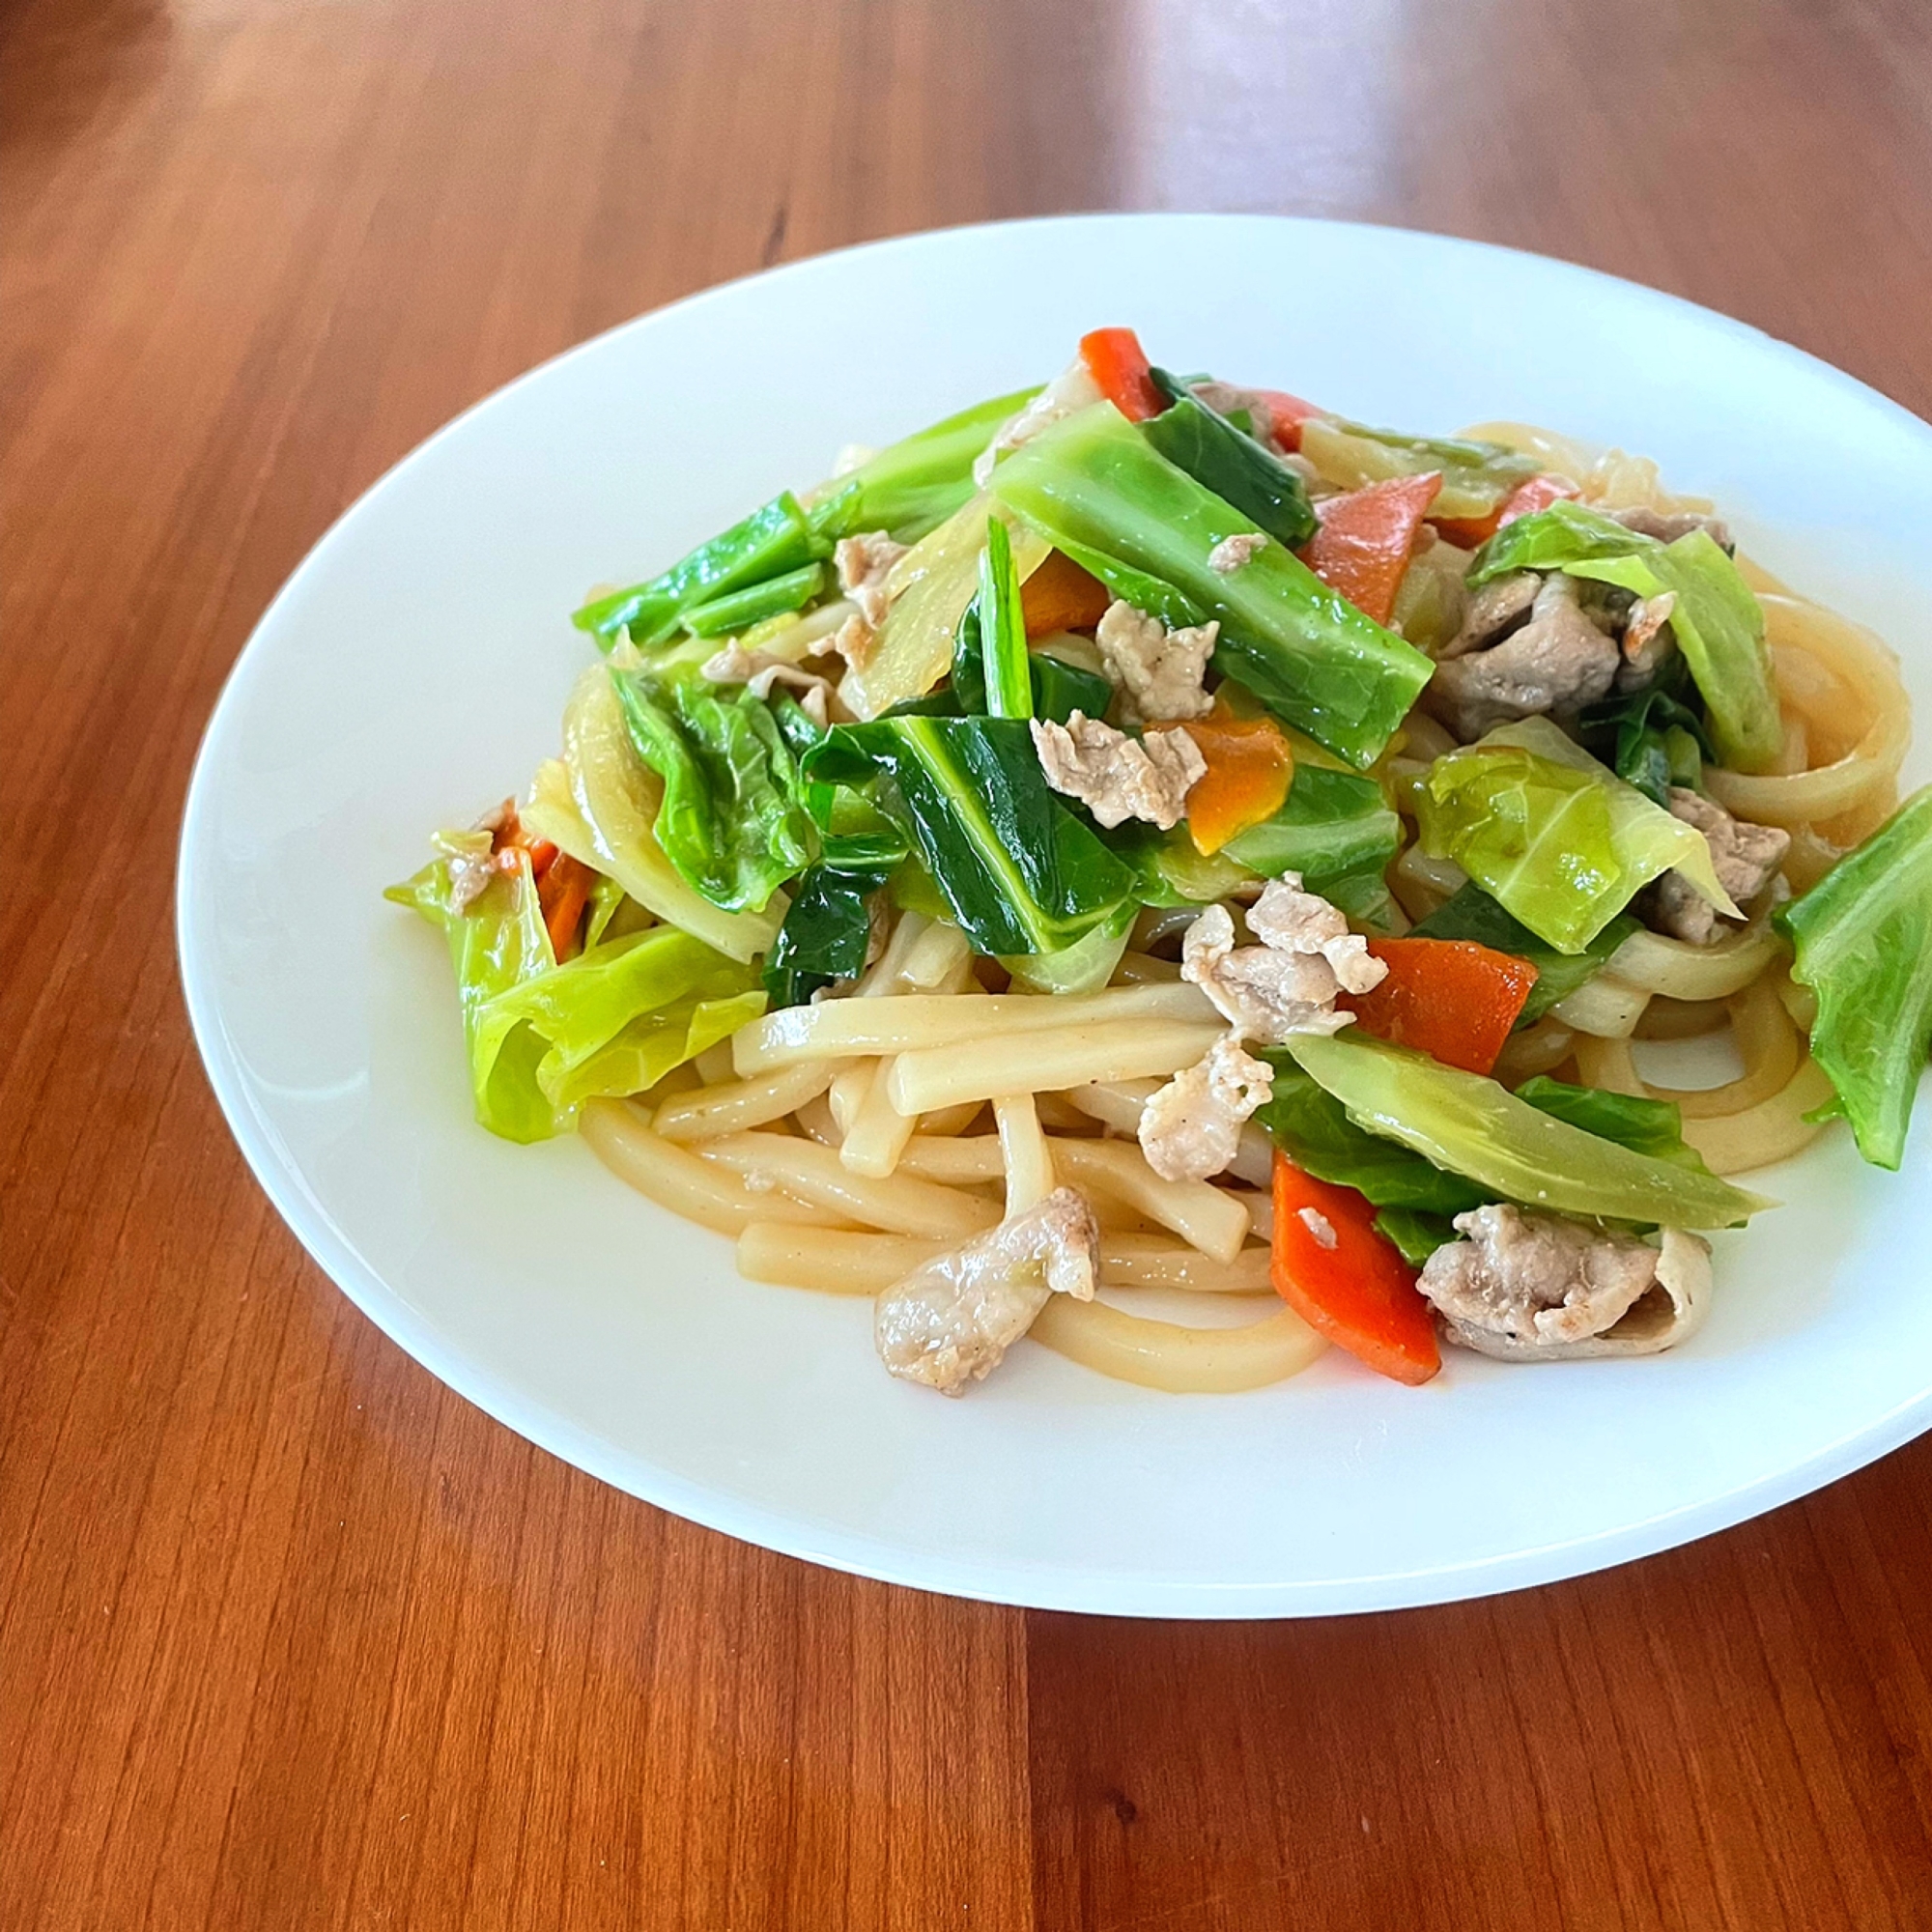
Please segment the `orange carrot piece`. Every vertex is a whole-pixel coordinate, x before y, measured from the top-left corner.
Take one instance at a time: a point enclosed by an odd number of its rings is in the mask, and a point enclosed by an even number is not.
[[[1271,817],[1282,807],[1292,783],[1294,766],[1293,750],[1276,723],[1269,717],[1237,718],[1222,704],[1208,718],[1186,721],[1184,726],[1208,767],[1186,794],[1186,821],[1193,843],[1200,854],[1211,855],[1241,832]]]
[[[1387,624],[1430,503],[1441,486],[1439,472],[1390,478],[1348,494],[1323,499],[1315,505],[1321,526],[1300,555],[1319,578],[1378,623]]]
[[[574,949],[596,874],[589,867],[566,854],[557,853],[549,866],[538,885],[539,902],[556,959],[561,963]]]
[[[1152,382],[1149,361],[1134,331],[1121,327],[1092,331],[1081,339],[1078,352],[1102,394],[1131,421],[1144,421],[1162,412],[1168,404]]]
[[[1378,1038],[1425,1052],[1443,1064],[1483,1075],[1490,1074],[1539,977],[1537,968],[1528,960],[1468,941],[1408,937],[1367,940],[1368,951],[1389,969],[1381,981],[1367,994],[1339,996],[1337,1004],[1355,1013],[1358,1026]]]
[[[1376,1210],[1358,1191],[1315,1179],[1276,1152],[1273,1170],[1274,1228],[1270,1277],[1279,1295],[1317,1331],[1380,1374],[1412,1385],[1427,1381],[1440,1370],[1440,1351],[1428,1303],[1415,1287],[1417,1273],[1373,1226]]]
[[[1519,518],[1547,508],[1559,499],[1578,497],[1577,486],[1561,475],[1544,471],[1519,485],[1492,515],[1480,519],[1434,518],[1435,526],[1445,539],[1464,548],[1475,548],[1492,536],[1501,526]]]
[[[1255,391],[1268,406],[1272,417],[1271,426],[1275,440],[1284,450],[1299,450],[1303,422],[1323,412],[1298,397],[1283,392],[1264,389]]]
[[[1064,631],[1094,631],[1111,603],[1111,595],[1103,584],[1063,553],[1051,550],[1022,586],[1022,607],[1027,636],[1031,639]]]

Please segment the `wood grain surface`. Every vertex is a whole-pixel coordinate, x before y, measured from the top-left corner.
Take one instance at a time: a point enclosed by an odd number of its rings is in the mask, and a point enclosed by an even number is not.
[[[0,17],[0,594],[6,613],[0,770],[0,1927],[1087,1928],[1905,1927],[1932,1925],[1932,1443],[1742,1530],[1612,1575],[1481,1605],[1350,1621],[1200,1628],[1029,1615],[861,1584],[730,1543],[603,1489],[469,1409],[369,1327],[298,1250],[242,1167],[191,1049],[172,955],[172,858],[191,753],[223,674],[276,585],[347,501],[438,423],[533,361],[637,311],[759,264],[918,226],[1089,206],[1203,207],[1326,213],[1434,227],[1558,253],[1679,291],[1787,336],[1932,413],[1932,15],[1916,0],[1117,0],[1111,5],[868,1],[14,0]]]

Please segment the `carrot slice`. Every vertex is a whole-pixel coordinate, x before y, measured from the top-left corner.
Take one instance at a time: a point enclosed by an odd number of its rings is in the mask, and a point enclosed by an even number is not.
[[[1408,1384],[1424,1383],[1439,1371],[1441,1356],[1428,1302],[1415,1288],[1416,1272],[1373,1226],[1376,1209],[1358,1191],[1313,1179],[1277,1152],[1273,1169],[1274,1228],[1270,1275],[1278,1294],[1320,1333],[1379,1373]]]
[[[1104,397],[1115,405],[1130,421],[1143,421],[1162,412],[1168,404],[1151,380],[1149,362],[1134,331],[1121,327],[1094,330],[1081,339],[1078,352]]]
[[[1439,472],[1390,478],[1350,493],[1323,499],[1315,505],[1321,526],[1300,555],[1318,577],[1379,624],[1388,622],[1429,505],[1440,488]]]
[[[1022,586],[1022,611],[1029,639],[1063,631],[1092,631],[1096,627],[1111,602],[1111,595],[1102,583],[1060,551],[1050,551]]]
[[[1492,515],[1479,519],[1434,518],[1435,526],[1445,539],[1462,547],[1474,548],[1491,538],[1500,527],[1516,519],[1547,508],[1556,501],[1580,495],[1577,485],[1561,475],[1547,472],[1532,476],[1517,487]]]
[[[1194,847],[1205,856],[1216,852],[1237,834],[1271,817],[1283,806],[1293,780],[1294,761],[1293,747],[1271,717],[1238,718],[1221,705],[1207,719],[1185,721],[1184,727],[1206,760],[1208,770],[1186,793],[1186,820]]]
[[[1272,419],[1271,425],[1275,440],[1286,450],[1299,450],[1303,422],[1323,412],[1302,399],[1285,392],[1263,389],[1254,392],[1263,398],[1268,406]]]
[[[538,884],[539,901],[555,956],[560,964],[574,949],[596,873],[567,854],[556,853]]]
[[[1378,1037],[1425,1052],[1444,1064],[1472,1073],[1490,1074],[1537,980],[1538,969],[1528,960],[1468,941],[1409,937],[1367,940],[1368,952],[1389,968],[1383,980],[1367,994],[1339,996],[1337,1004],[1355,1013],[1358,1026]]]

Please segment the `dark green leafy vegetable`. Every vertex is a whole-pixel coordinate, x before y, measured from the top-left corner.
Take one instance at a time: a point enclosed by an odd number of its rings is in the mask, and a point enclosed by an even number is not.
[[[1551,570],[1616,585],[1644,598],[1673,593],[1669,625],[1707,707],[1709,740],[1721,763],[1745,772],[1765,771],[1782,748],[1783,734],[1761,608],[1736,564],[1705,530],[1696,529],[1667,545],[1626,528],[1609,518],[1575,502],[1564,501],[1507,525],[1478,552],[1468,581],[1476,585],[1505,572],[1524,568]]]
[[[1373,1222],[1375,1229],[1393,1243],[1410,1266],[1421,1267],[1437,1248],[1459,1238],[1450,1217],[1399,1208],[1386,1208],[1378,1211]]]
[[[1577,736],[1584,747],[1624,780],[1661,806],[1666,806],[1671,785],[1697,787],[1704,758],[1713,754],[1699,717],[1660,683],[1642,691],[1586,707],[1577,718]]]
[[[792,493],[785,492],[733,526],[700,546],[656,578],[585,604],[571,620],[608,650],[625,631],[639,649],[650,649],[673,637],[686,611],[730,592],[784,575],[830,554],[831,540],[813,527]]]
[[[1105,676],[1065,661],[1045,650],[1034,650],[1030,656],[1034,716],[1065,724],[1076,709],[1089,717],[1102,717],[1113,697],[1113,686]]]
[[[654,825],[657,843],[687,882],[714,904],[729,910],[761,910],[781,886],[814,856],[814,830],[800,795],[798,765],[770,705],[741,688],[709,685],[694,676],[660,681],[639,671],[614,668],[611,674],[634,748],[664,781],[664,794]]]
[[[1046,786],[1026,723],[1015,720],[902,717],[834,728],[808,758],[808,779],[851,784],[882,781],[878,800],[904,827],[955,920],[978,952],[993,955],[1053,953],[1082,938],[1131,895],[1133,873]]]
[[[1141,433],[1163,456],[1249,518],[1275,540],[1295,551],[1308,542],[1319,526],[1301,478],[1243,429],[1200,401],[1163,369],[1150,371],[1154,384],[1169,401],[1169,409],[1140,424]]]
[[[780,933],[765,960],[762,979],[774,1009],[804,1004],[818,989],[839,980],[856,980],[864,970],[870,938],[872,898],[890,876],[891,865],[865,869],[821,863],[809,868],[799,882]]]
[[[696,637],[712,638],[739,633],[770,617],[797,611],[821,593],[825,586],[826,575],[823,564],[815,562],[727,593],[685,610],[682,626]]]
[[[1021,585],[1006,526],[1000,519],[988,519],[985,546],[980,558],[980,586],[976,608],[987,714],[995,718],[1026,719],[1032,716],[1032,686]]]
[[[916,542],[964,504],[975,492],[971,467],[1002,423],[1025,406],[1037,390],[1026,389],[974,406],[880,451],[840,482],[834,495],[813,505],[815,519],[825,507],[824,526],[834,537],[883,528],[902,543]]]
[[[1271,542],[1239,569],[1224,576],[1208,563],[1209,553],[1227,536],[1256,531],[1253,523],[1166,459],[1111,405],[1100,404],[1068,417],[1017,450],[994,472],[994,494],[1120,594],[1119,578],[1094,558],[1107,558],[1173,588],[1221,626],[1214,667],[1238,680],[1270,709],[1358,768],[1373,763],[1431,675],[1432,662],[1327,587],[1289,550]]]
[[[1299,872],[1309,890],[1326,891],[1322,883],[1346,874],[1372,872],[1378,876],[1398,851],[1402,824],[1376,780],[1317,765],[1304,758],[1297,761],[1288,796],[1274,816],[1237,835],[1222,848],[1230,858],[1263,875],[1275,876],[1290,870]]]
[[[1472,880],[1411,928],[1415,936],[1469,941],[1527,959],[1538,968],[1538,978],[1517,1025],[1526,1027],[1592,978],[1638,925],[1633,917],[1621,914],[1603,927],[1580,953],[1561,953],[1542,941]]]
[[[1792,978],[1817,994],[1818,1013],[1811,1032],[1811,1055],[1830,1078],[1864,1160],[1895,1171],[1902,1159],[1913,1102],[1932,1040],[1932,786],[1913,794],[1886,825],[1833,866],[1808,892],[1774,914],[1774,923],[1795,946]]]
[[[1057,658],[1042,649],[1028,653],[1028,673],[1031,689],[1031,715],[1065,724],[1076,708],[1092,718],[1103,715],[1113,697],[1113,684],[1102,675]],[[987,714],[983,658],[977,602],[967,609],[956,637],[950,686],[927,696],[894,706],[884,716],[983,716]]]
[[[1275,1069],[1271,1097],[1254,1117],[1289,1160],[1318,1179],[1357,1189],[1374,1207],[1420,1211],[1446,1217],[1482,1206],[1491,1196],[1467,1180],[1435,1166],[1420,1153],[1364,1129],[1350,1120],[1342,1102],[1323,1090],[1287,1051],[1276,1049],[1262,1055]]]
[[[1259,875],[1227,856],[1225,849],[1212,855],[1200,854],[1183,823],[1165,833],[1149,824],[1130,820],[1101,835],[1111,849],[1130,867],[1135,877],[1134,895],[1144,905],[1168,908],[1206,903],[1226,897],[1242,887],[1254,884]]]
[[[1681,1112],[1677,1104],[1570,1084],[1540,1075],[1523,1082],[1516,1089],[1517,1097],[1555,1118],[1633,1151],[1704,1174],[1710,1172],[1701,1156],[1683,1139]]]

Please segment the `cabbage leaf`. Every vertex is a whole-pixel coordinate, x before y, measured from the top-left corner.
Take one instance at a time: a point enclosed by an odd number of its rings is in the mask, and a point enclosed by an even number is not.
[[[1812,1056],[1830,1078],[1864,1160],[1895,1171],[1902,1159],[1913,1102],[1932,1041],[1932,786],[1915,793],[1883,828],[1840,860],[1804,895],[1775,912],[1772,919],[1796,949],[1792,979],[1814,989],[1819,1004],[1810,1040]]]
[[[1717,880],[1710,848],[1703,837],[1600,764],[1545,717],[1500,726],[1474,745],[1437,758],[1415,788],[1421,841],[1430,856],[1452,859],[1531,931],[1563,953],[1581,953],[1646,882],[1674,867],[1719,911],[1738,917],[1738,910]]]

